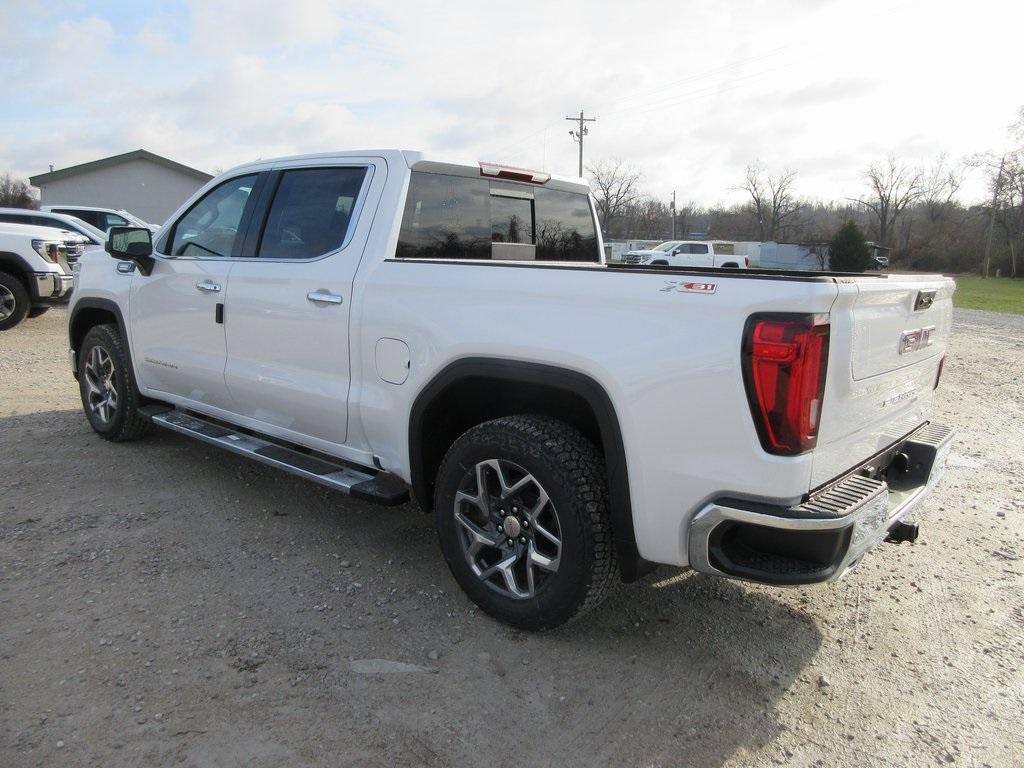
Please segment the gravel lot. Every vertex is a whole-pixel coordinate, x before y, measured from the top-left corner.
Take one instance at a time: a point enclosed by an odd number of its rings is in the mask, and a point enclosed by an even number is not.
[[[840,585],[803,590],[764,589],[667,569],[620,590],[596,613],[557,632],[533,635],[508,629],[476,611],[459,591],[440,558],[431,521],[412,504],[391,510],[368,505],[166,432],[127,447],[95,438],[79,409],[77,388],[65,362],[65,312],[55,310],[0,337],[0,766],[200,766],[756,766],[1019,765],[1024,754],[1024,596],[1024,317],[960,310],[939,404],[940,419],[959,428],[958,440],[944,484],[925,508],[918,545],[882,546]]]

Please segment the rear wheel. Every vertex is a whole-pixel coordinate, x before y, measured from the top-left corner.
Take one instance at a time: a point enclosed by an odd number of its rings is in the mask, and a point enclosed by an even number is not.
[[[650,263],[654,266],[668,266],[668,262],[664,260],[657,260]]]
[[[19,324],[26,316],[30,308],[30,299],[26,287],[18,277],[6,272],[0,272],[0,331],[9,329]]]
[[[469,430],[452,445],[439,470],[435,496],[435,514],[442,551],[456,580],[474,602],[493,617],[524,629],[553,628],[595,607],[607,593],[615,572],[614,554],[606,504],[606,478],[603,458],[592,443],[568,424],[543,416],[512,416],[487,422]]]
[[[80,393],[84,411],[91,426],[104,439],[118,442],[134,440],[147,433],[151,425],[138,411],[141,399],[134,379],[127,347],[115,325],[100,325],[88,330],[78,354],[78,366]]]

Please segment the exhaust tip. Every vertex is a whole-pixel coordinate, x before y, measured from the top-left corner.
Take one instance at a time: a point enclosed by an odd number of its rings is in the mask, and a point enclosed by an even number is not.
[[[900,543],[905,542],[914,543],[917,539],[919,535],[919,527],[917,523],[912,523],[899,521],[889,528],[885,541],[891,543]]]

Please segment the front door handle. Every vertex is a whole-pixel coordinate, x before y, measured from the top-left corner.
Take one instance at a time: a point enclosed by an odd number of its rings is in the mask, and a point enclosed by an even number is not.
[[[202,292],[217,293],[221,291],[221,287],[220,285],[209,280],[204,280],[198,283],[197,283],[195,287]]]
[[[318,290],[307,293],[307,299],[312,302],[316,303],[331,304],[343,304],[343,297],[340,295],[321,290]]]

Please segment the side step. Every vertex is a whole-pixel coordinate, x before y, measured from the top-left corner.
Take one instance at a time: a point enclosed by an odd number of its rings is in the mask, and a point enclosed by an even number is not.
[[[265,464],[349,494],[354,497],[388,506],[399,505],[409,500],[408,489],[400,479],[383,473],[375,475],[298,451],[228,428],[181,411],[157,406],[144,406],[143,410],[154,424],[253,459]]]

